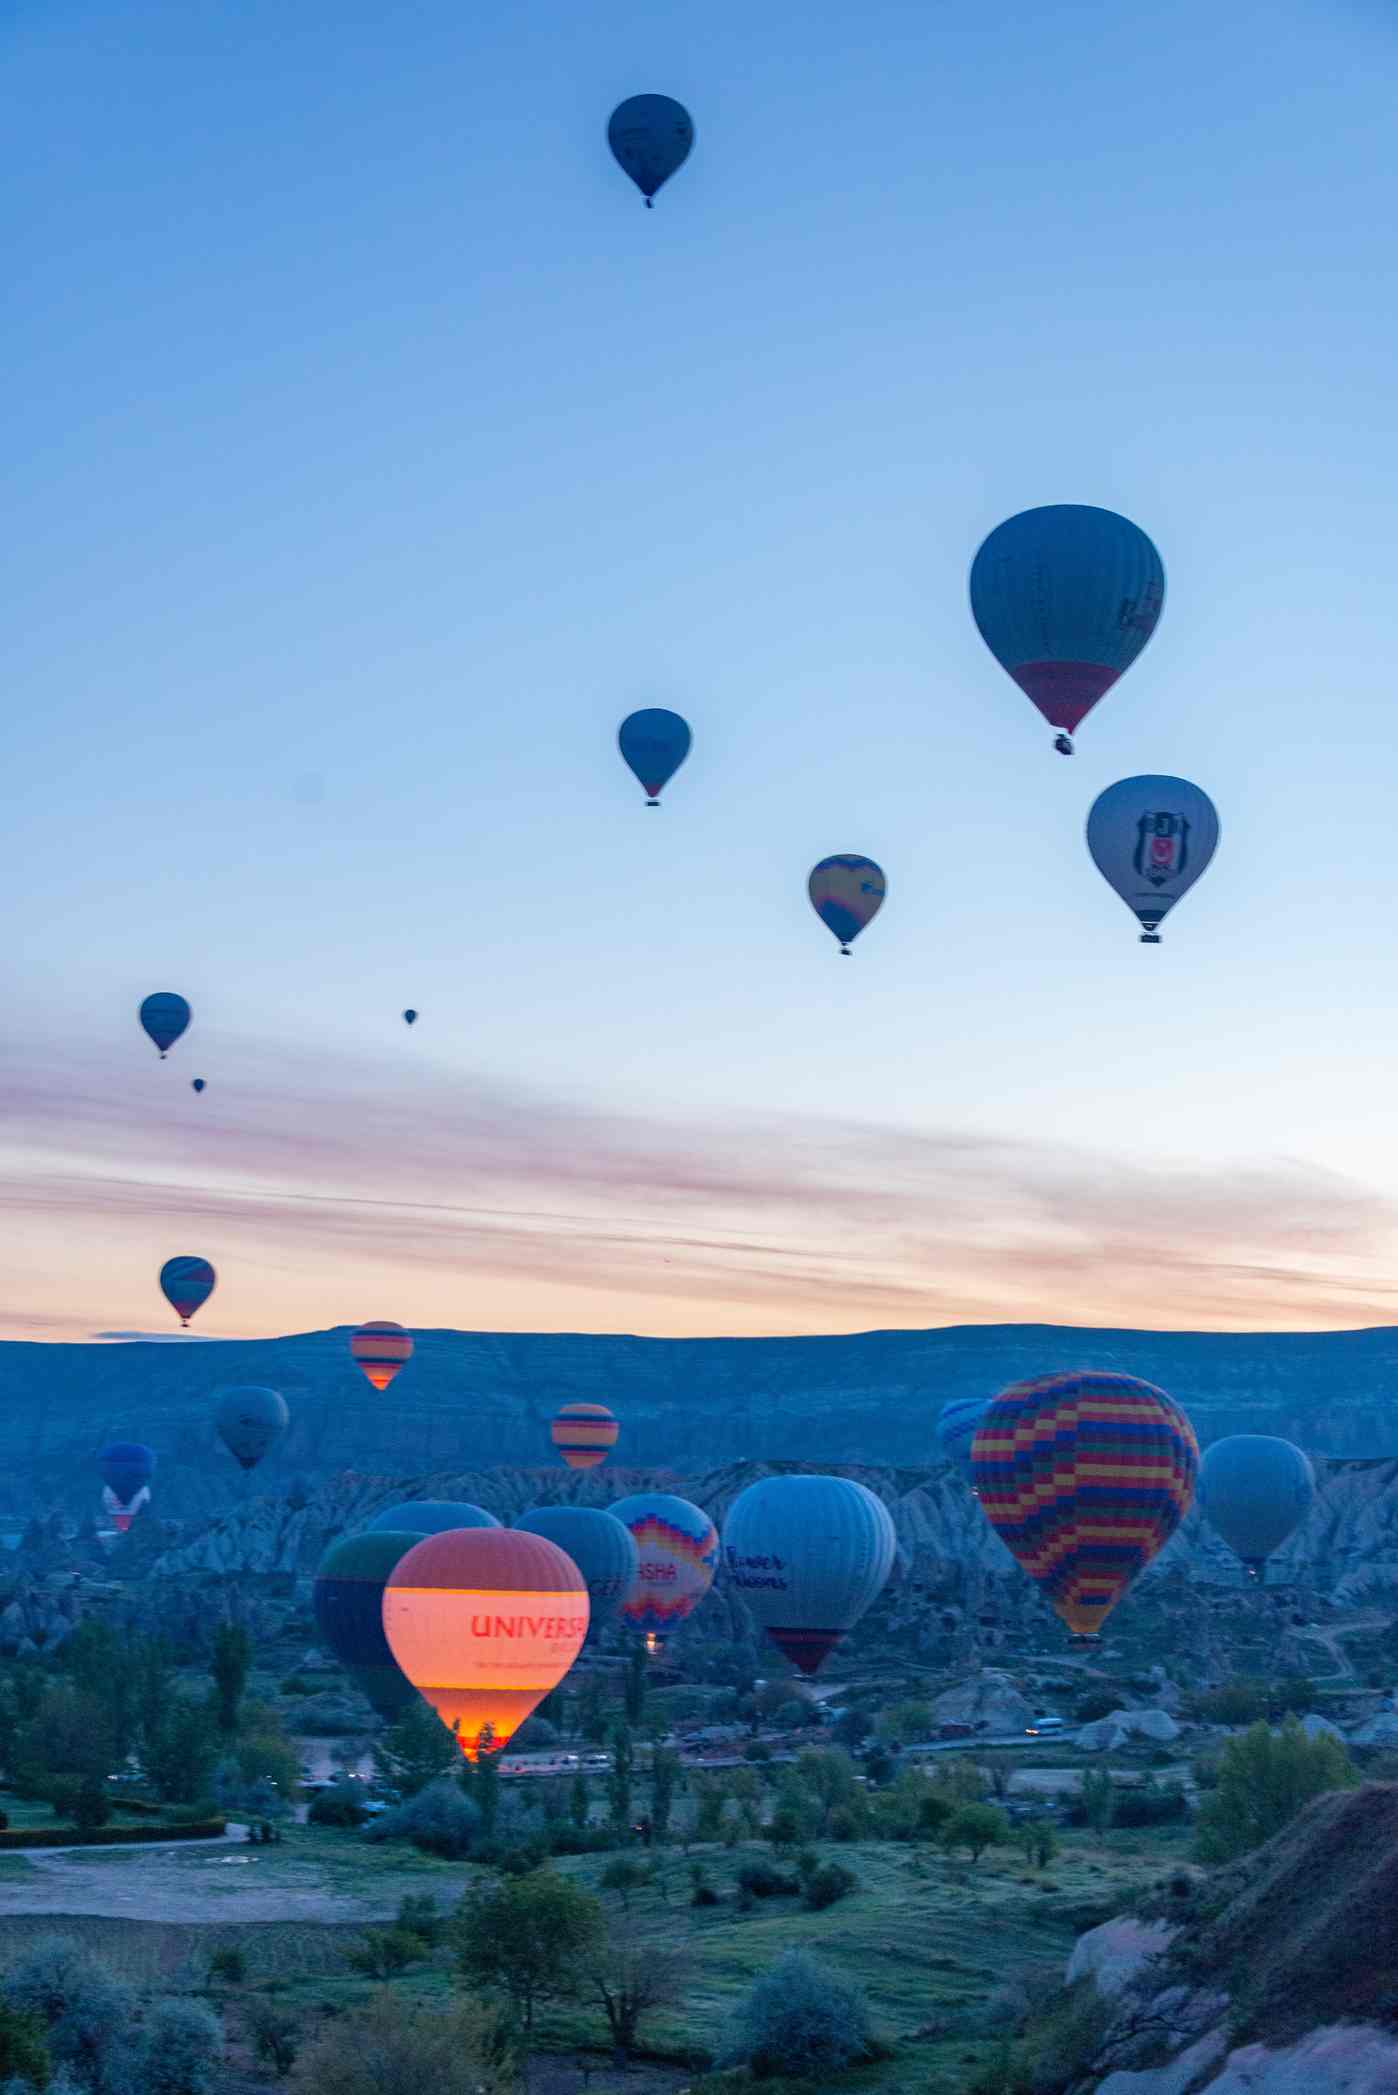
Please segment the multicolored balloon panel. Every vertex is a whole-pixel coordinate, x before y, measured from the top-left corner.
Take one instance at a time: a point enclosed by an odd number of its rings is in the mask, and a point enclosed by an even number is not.
[[[988,1520],[1070,1630],[1079,1635],[1093,1636],[1138,1574],[1167,1542],[1191,1504],[1199,1462],[1198,1445],[1188,1419],[1172,1400],[1150,1383],[1108,1371],[1051,1374],[1013,1385],[992,1402],[974,1439],[972,1477]]]
[[[712,1585],[719,1554],[719,1538],[712,1522],[700,1508],[673,1494],[646,1492],[625,1497],[608,1509],[630,1532],[638,1551],[637,1574],[621,1611],[630,1628],[661,1635],[673,1630],[692,1613]]]
[[[590,1614],[588,1594],[577,1566],[545,1536],[497,1528],[451,1531],[422,1538],[395,1566],[385,1587],[382,1612],[385,1635],[396,1662],[450,1730],[469,1759],[477,1759],[486,1727],[491,1733],[488,1750],[498,1750],[570,1669],[586,1636]]]
[[[207,1260],[194,1255],[182,1255],[167,1260],[160,1270],[159,1286],[167,1301],[176,1311],[185,1326],[212,1293],[216,1284],[215,1270]]]
[[[373,1388],[380,1392],[386,1389],[413,1354],[414,1343],[410,1334],[400,1325],[392,1321],[372,1320],[358,1327],[350,1337],[350,1354]]]
[[[885,900],[887,884],[883,870],[872,860],[859,854],[836,854],[819,861],[808,877],[808,896],[818,916],[840,943],[841,951],[848,954],[852,942],[875,916]]]
[[[613,1413],[605,1406],[577,1401],[563,1406],[554,1418],[550,1430],[553,1446],[570,1469],[590,1469],[603,1463],[618,1439],[619,1425]]]

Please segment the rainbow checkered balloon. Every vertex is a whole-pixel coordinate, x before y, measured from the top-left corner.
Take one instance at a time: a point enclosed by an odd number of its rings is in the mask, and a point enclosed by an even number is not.
[[[971,1452],[972,1481],[987,1517],[1020,1565],[1042,1588],[1050,1604],[1074,1635],[1094,1636],[1133,1581],[1170,1538],[1192,1502],[1199,1461],[1197,1440],[1186,1414],[1159,1388],[1131,1376],[1091,1370],[1046,1375],[1010,1386],[991,1403],[976,1433]]]

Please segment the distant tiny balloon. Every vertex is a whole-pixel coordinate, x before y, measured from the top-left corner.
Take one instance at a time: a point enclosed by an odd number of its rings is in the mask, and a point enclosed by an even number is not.
[[[419,1015],[416,1010],[411,1008],[405,1010],[402,1014],[404,1020],[407,1025],[411,1026],[415,1024]]]
[[[550,1429],[552,1444],[570,1469],[588,1469],[602,1464],[619,1437],[619,1424],[614,1415],[606,1406],[583,1402],[565,1404],[556,1415]]]
[[[695,134],[692,118],[681,103],[664,94],[642,94],[628,98],[615,109],[608,123],[608,142],[616,160],[641,191],[649,209],[658,190],[684,162],[693,146]]]
[[[139,1013],[141,1026],[159,1050],[162,1060],[172,1044],[180,1038],[190,1023],[191,1010],[187,1001],[177,993],[162,992],[149,995],[142,1002]]]
[[[666,709],[650,708],[632,713],[622,722],[618,732],[618,745],[624,761],[643,787],[651,807],[659,806],[659,793],[689,754],[692,739],[690,727],[680,715]]]
[[[201,1094],[206,1087],[205,1080],[201,1078],[194,1078],[191,1087],[196,1094]]]
[[[1119,781],[1101,792],[1088,814],[1086,829],[1089,851],[1100,873],[1142,924],[1141,943],[1160,943],[1157,926],[1208,867],[1220,834],[1217,812],[1208,796],[1192,782],[1167,775],[1143,775]]]
[[[374,1320],[361,1325],[350,1336],[350,1349],[352,1357],[374,1389],[382,1393],[412,1356],[414,1348],[412,1337],[402,1326],[392,1321]]]
[[[818,916],[839,942],[842,954],[849,954],[852,942],[880,910],[886,894],[886,878],[881,868],[870,859],[857,854],[837,854],[819,861],[808,877],[808,895]]]
[[[187,1255],[171,1258],[161,1267],[159,1285],[166,1299],[176,1311],[185,1326],[212,1293],[216,1283],[215,1269],[202,1257]]]

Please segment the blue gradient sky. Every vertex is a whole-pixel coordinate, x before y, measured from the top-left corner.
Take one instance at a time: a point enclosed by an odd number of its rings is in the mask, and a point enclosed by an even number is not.
[[[471,6],[358,0],[19,0],[3,17],[6,481],[12,530],[2,660],[8,854],[0,1330],[42,1336],[159,1324],[151,1276],[171,1251],[205,1251],[223,1275],[205,1328],[243,1334],[391,1314],[409,1323],[708,1331],[832,1329],[1006,1316],[1213,1326],[1353,1323],[1398,1317],[1398,1140],[1394,1132],[1398,387],[1395,383],[1398,37],[1385,10],[1353,4],[948,5]],[[1161,628],[1064,763],[969,621],[966,568],[1003,515],[1048,500],[1121,508],[1156,539],[1169,576]],[[1152,952],[1086,858],[1081,820],[1101,786],[1141,769],[1193,776],[1221,810],[1220,855]],[[647,214],[602,144],[612,104],[651,88],[682,96],[699,130],[692,160]],[[849,962],[805,903],[806,868],[837,849],[879,858],[890,901]],[[645,702],[685,711],[697,741],[660,814],[647,814],[612,745],[619,716]],[[197,1025],[163,1068],[135,1030],[135,1004],[158,986],[188,994]]]

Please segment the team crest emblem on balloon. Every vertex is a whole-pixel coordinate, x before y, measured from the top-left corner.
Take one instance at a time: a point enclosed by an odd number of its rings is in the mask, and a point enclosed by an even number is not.
[[[1169,813],[1143,813],[1138,822],[1138,838],[1133,863],[1139,875],[1157,887],[1185,873],[1188,860],[1188,840],[1190,825],[1187,818]]]

